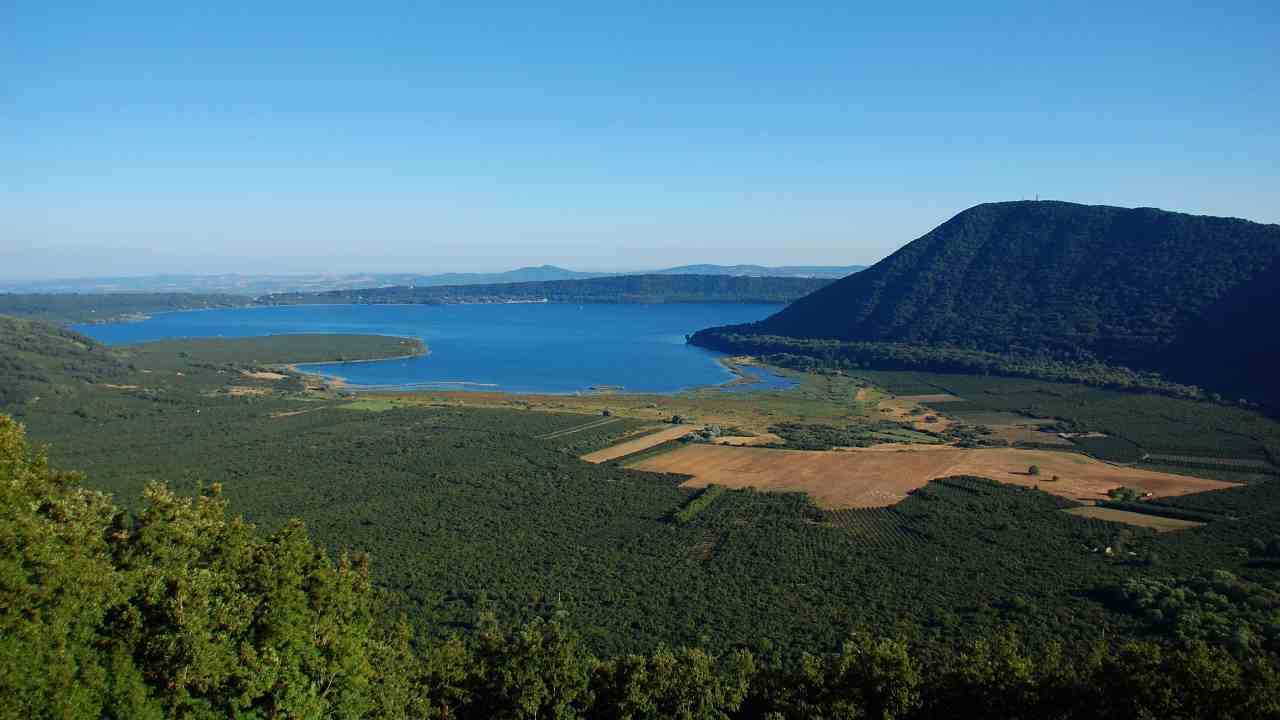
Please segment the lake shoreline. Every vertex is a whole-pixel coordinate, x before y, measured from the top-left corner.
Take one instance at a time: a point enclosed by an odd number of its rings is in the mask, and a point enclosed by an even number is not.
[[[382,336],[415,342],[419,348],[414,352],[401,355],[367,359],[288,363],[284,367],[291,372],[306,378],[316,378],[336,388],[347,388],[348,382],[344,376],[310,372],[302,368],[312,365],[353,364],[396,361],[428,356],[432,353],[430,347],[420,338],[387,334]]]

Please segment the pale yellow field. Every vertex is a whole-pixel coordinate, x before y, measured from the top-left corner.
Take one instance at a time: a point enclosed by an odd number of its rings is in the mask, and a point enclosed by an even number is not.
[[[689,425],[675,425],[641,437],[615,445],[604,449],[583,455],[580,459],[597,464],[602,463],[656,446],[664,442],[682,437],[690,433],[701,429],[701,426]]]
[[[1061,452],[1007,449],[962,449],[950,447],[904,446],[828,451],[803,451],[693,444],[631,465],[636,469],[693,475],[684,485],[698,487],[713,484],[769,490],[806,492],[819,506],[830,509],[889,506],[905,498],[909,492],[937,478],[955,475],[975,475],[1003,482],[1031,486],[1072,499],[1089,501],[1105,498],[1106,491],[1123,485],[1161,497],[1231,487],[1230,483],[1109,465],[1082,455]],[[1027,473],[1031,464],[1042,469],[1038,477]]]
[[[1069,514],[1154,529],[1157,532],[1168,532],[1188,529],[1201,526],[1206,523],[1154,516],[1112,508],[1091,506],[1085,506],[1064,510]]]

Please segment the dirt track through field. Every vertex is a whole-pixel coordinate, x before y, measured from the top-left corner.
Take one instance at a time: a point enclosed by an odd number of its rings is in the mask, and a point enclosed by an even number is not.
[[[1010,449],[963,449],[950,447],[886,446],[840,451],[800,451],[694,444],[634,464],[636,469],[693,475],[684,485],[697,488],[711,484],[769,490],[807,492],[819,506],[830,509],[880,507],[894,504],[933,479],[954,475],[976,475],[1007,483],[1035,486],[1052,493],[1077,500],[1092,501],[1105,498],[1106,491],[1123,485],[1161,497],[1232,487],[1230,483],[1110,465],[1075,453]],[[1040,475],[1029,475],[1032,464],[1040,468]]]
[[[553,439],[583,431],[598,428],[613,423],[617,422],[623,419],[619,417],[609,417],[566,429],[542,435],[537,439]]]
[[[700,426],[686,425],[676,425],[648,435],[584,455],[580,459],[593,463],[599,464],[645,450],[665,442],[679,438],[702,428]]]

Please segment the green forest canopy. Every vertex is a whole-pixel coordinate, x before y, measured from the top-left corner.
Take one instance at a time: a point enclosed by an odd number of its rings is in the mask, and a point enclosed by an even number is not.
[[[837,651],[807,653],[793,664],[739,650],[717,655],[695,648],[664,649],[599,660],[553,618],[506,629],[489,620],[473,632],[417,641],[406,624],[385,620],[364,556],[328,557],[295,521],[266,537],[229,513],[216,485],[195,498],[180,498],[160,485],[151,485],[137,514],[121,514],[106,496],[80,487],[80,477],[51,469],[42,455],[30,453],[20,426],[0,415],[0,696],[0,718],[326,717],[369,718],[924,718],[969,716],[1060,718],[1272,718],[1280,716],[1280,670],[1271,656],[1251,654],[1240,657],[1197,641],[1169,648],[1149,643],[1027,651],[1010,632],[982,638],[950,656],[915,652],[900,640],[857,633]],[[1143,587],[1136,594],[1166,592],[1165,587]]]
[[[964,211],[866,270],[841,279],[757,323],[704,330],[694,335],[694,342],[714,348],[725,337],[767,336],[863,343],[891,343],[934,351],[955,350],[981,351],[1026,359],[1110,364],[1169,373],[1183,382],[1276,398],[1280,386],[1271,368],[1280,363],[1280,327],[1270,315],[1277,283],[1280,261],[1280,226],[1142,208],[1134,209],[1044,201],[982,204]],[[1206,321],[1216,317],[1230,318],[1230,332],[1213,332],[1221,323]]]

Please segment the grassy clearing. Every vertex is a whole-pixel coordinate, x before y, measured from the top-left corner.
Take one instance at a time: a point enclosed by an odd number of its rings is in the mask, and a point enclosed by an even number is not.
[[[499,409],[518,409],[565,413],[570,412],[598,416],[606,410],[619,417],[663,423],[677,414],[696,424],[713,424],[739,428],[751,433],[763,434],[779,422],[796,421],[841,425],[866,421],[883,395],[863,382],[848,377],[807,374],[783,369],[769,368],[796,381],[798,386],[784,391],[725,392],[716,388],[706,388],[674,395],[605,394],[572,396],[552,395],[515,395],[500,393],[423,391],[409,393],[377,393],[376,397],[395,398],[407,403]]]
[[[692,498],[677,511],[673,515],[673,520],[681,524],[692,522],[700,513],[706,509],[718,498],[725,493],[726,487],[718,485],[710,485],[696,492]]]
[[[341,409],[354,411],[373,412],[383,412],[399,408],[400,404],[397,400],[374,399],[363,399],[337,406]]]

